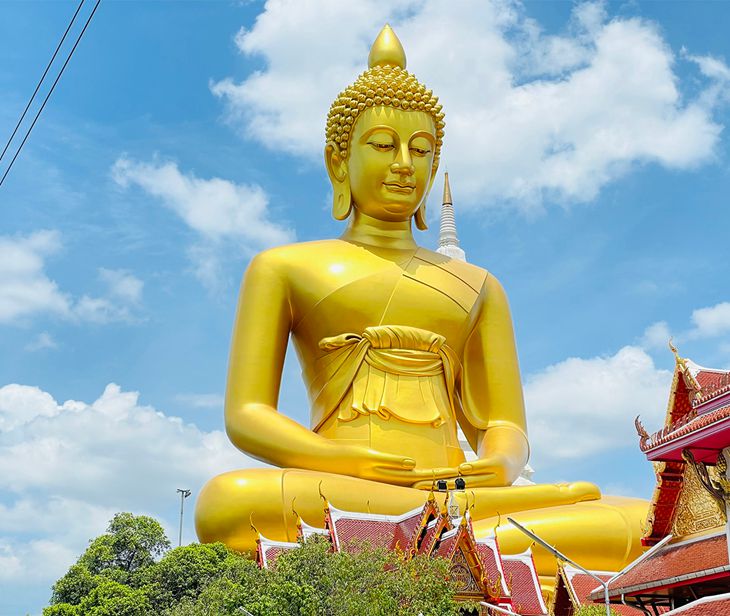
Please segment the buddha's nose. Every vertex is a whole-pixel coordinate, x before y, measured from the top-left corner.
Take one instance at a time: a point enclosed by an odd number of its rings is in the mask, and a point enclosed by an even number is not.
[[[404,144],[399,150],[396,158],[391,165],[391,172],[407,175],[411,175],[415,172],[415,168],[413,165],[411,154],[407,144]]]

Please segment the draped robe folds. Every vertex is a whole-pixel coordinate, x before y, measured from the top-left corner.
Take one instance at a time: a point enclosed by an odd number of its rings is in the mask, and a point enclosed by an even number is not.
[[[419,248],[407,263],[389,273],[388,281],[392,286],[392,293],[381,314],[372,315],[368,326],[359,331],[335,331],[317,341],[320,353],[304,373],[311,404],[311,425],[314,430],[330,437],[341,438],[342,426],[377,422],[382,427],[386,421],[391,434],[401,429],[412,433],[428,434],[428,440],[448,451],[441,464],[458,463],[462,454],[456,436],[457,420],[473,442],[477,430],[486,428],[487,409],[475,413],[463,407],[459,393],[462,374],[462,363],[458,354],[465,346],[469,326],[481,304],[478,300],[488,273]],[[347,283],[318,302],[317,307],[307,318],[334,312],[342,297],[368,282],[359,279]],[[403,303],[425,298],[422,313]],[[442,331],[435,332],[422,327],[429,324],[432,315]],[[439,301],[451,318],[449,323],[439,317]],[[368,429],[369,445],[377,448],[383,443],[373,442],[373,428]],[[406,315],[413,315],[414,324],[404,322]],[[429,447],[430,443],[422,440],[418,447]]]

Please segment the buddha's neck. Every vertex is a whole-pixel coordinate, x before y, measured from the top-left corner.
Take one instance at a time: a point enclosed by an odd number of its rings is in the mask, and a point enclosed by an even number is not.
[[[342,239],[348,241],[378,248],[397,250],[416,250],[417,245],[413,237],[411,224],[410,220],[394,222],[380,220],[362,213],[355,209],[346,230],[342,235]]]

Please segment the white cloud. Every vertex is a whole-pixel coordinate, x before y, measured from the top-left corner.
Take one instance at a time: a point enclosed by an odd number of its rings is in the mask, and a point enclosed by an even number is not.
[[[536,21],[526,18],[520,3],[472,1],[452,5],[441,0],[341,3],[326,0],[304,3],[270,0],[250,30],[241,30],[235,40],[242,54],[263,60],[264,66],[237,83],[231,77],[211,85],[212,92],[225,101],[230,117],[246,135],[268,147],[317,160],[322,151],[325,117],[334,96],[364,68],[369,45],[383,23],[391,22],[404,44],[411,69],[440,96],[446,112],[447,132],[443,161],[448,165],[464,204],[484,207],[508,203],[527,209],[537,209],[547,196],[567,203],[592,200],[602,187],[637,164],[651,162],[675,169],[689,169],[712,158],[722,128],[712,116],[727,87],[726,66],[719,60],[690,56],[707,83],[695,99],[684,100],[679,90],[674,55],[655,26],[645,19],[617,17],[608,21],[602,3],[577,4],[565,35],[546,36]],[[336,36],[347,23],[347,36]]]
[[[54,338],[47,332],[41,332],[25,346],[25,350],[32,352],[49,349],[56,349],[58,346]]]
[[[657,368],[648,354],[638,347],[626,346],[611,356],[588,358],[569,358],[527,378],[525,388],[530,438],[533,450],[531,465],[539,469],[562,460],[576,459],[622,447],[635,447],[637,440],[634,427],[634,418],[639,414],[647,425],[659,425],[662,420],[672,375],[669,371]]]
[[[239,250],[255,250],[291,241],[294,237],[293,231],[269,219],[268,196],[259,185],[239,184],[219,178],[201,179],[192,174],[183,174],[175,163],[144,163],[121,156],[112,167],[112,176],[117,184],[125,188],[134,185],[156,198],[180,217],[189,228],[199,234],[201,242],[190,247],[189,254],[194,263],[197,276],[204,282],[214,286],[219,276],[221,242],[227,240],[239,243]]]
[[[76,303],[74,307],[74,313],[80,320],[97,323],[106,323],[118,321],[134,321],[137,310],[141,304],[144,282],[126,270],[112,270],[101,267],[98,271],[100,279],[107,289],[105,295],[98,297],[84,295]]]
[[[224,404],[224,399],[222,395],[209,393],[207,394],[180,394],[176,396],[176,400],[191,407],[205,409],[222,409]]]
[[[686,335],[689,337],[696,337],[701,338],[719,336],[730,332],[730,302],[723,302],[710,307],[706,307],[694,310],[691,316],[691,321],[695,327]]]
[[[70,304],[69,297],[60,291],[56,283],[49,278],[45,271],[45,259],[59,250],[61,246],[60,235],[57,231],[43,230],[24,236],[0,236],[0,324],[13,322],[41,313],[48,313],[66,316],[70,315]]]
[[[116,270],[101,268],[99,270],[100,277],[108,286],[110,295],[127,303],[135,305],[140,303],[144,284],[141,280],[126,270]]]
[[[259,464],[234,449],[221,431],[206,432],[179,419],[139,404],[139,393],[122,391],[115,383],[108,385],[101,396],[91,404],[71,400],[59,405],[49,393],[35,387],[12,384],[0,388],[0,493],[5,495],[0,506],[0,582],[37,581],[49,587],[82,551],[90,538],[101,533],[113,514],[118,511],[152,514],[163,520],[169,531],[176,528],[176,488],[185,486],[197,494],[204,482],[220,472]],[[188,514],[189,528],[192,516]]]
[[[654,323],[645,329],[644,333],[641,339],[641,345],[642,347],[650,350],[662,348],[666,348],[669,341],[672,336],[668,324],[664,321],[660,321]]]
[[[693,310],[690,318],[691,326],[673,336],[674,342],[679,343],[692,340],[723,337],[730,333],[730,302],[720,302],[718,304]],[[659,321],[647,327],[641,340],[642,346],[648,349],[660,348],[665,346],[670,337],[670,329],[666,321]]]
[[[99,275],[107,290],[106,294],[100,297],[84,295],[77,299],[59,289],[58,284],[49,277],[46,271],[46,259],[59,251],[62,245],[60,232],[52,230],[42,230],[23,236],[0,236],[0,324],[24,323],[31,317],[46,314],[54,315],[69,320],[104,323],[115,321],[127,321],[133,318],[133,309],[140,304],[143,282],[125,270],[99,269]],[[38,350],[46,348],[54,348],[56,344],[50,334],[44,332],[26,346],[27,350]]]

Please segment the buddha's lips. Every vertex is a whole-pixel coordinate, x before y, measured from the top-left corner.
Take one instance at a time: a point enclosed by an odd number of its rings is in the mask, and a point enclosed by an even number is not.
[[[387,189],[399,192],[404,192],[409,193],[415,190],[415,185],[407,185],[395,183],[390,183],[384,182],[383,184]]]

